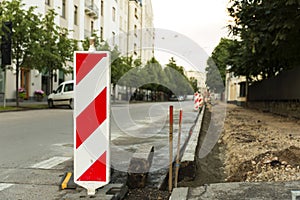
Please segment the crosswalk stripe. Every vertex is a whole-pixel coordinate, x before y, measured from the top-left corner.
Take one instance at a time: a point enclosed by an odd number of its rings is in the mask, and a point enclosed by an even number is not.
[[[31,168],[48,169],[50,169],[55,166],[72,158],[70,157],[53,157],[51,158],[35,164],[30,167]]]
[[[1,191],[10,187],[14,185],[14,184],[0,183],[0,191]]]

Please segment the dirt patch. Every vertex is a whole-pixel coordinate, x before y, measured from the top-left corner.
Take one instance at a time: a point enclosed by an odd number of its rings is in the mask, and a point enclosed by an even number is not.
[[[197,158],[197,171],[196,178],[192,181],[181,181],[178,185],[193,187],[211,183],[228,182],[241,182],[245,181],[249,182],[266,181],[287,181],[300,180],[300,120],[262,112],[233,105],[228,104],[226,108],[226,116],[222,133],[219,138],[214,147],[207,156],[201,159]],[[218,112],[218,109],[212,109],[208,107],[203,121],[200,139],[200,143],[202,146],[203,139],[207,133],[207,127],[212,124],[211,118],[212,112]]]
[[[300,164],[300,148],[293,146],[288,148],[280,151],[272,152],[267,152],[259,155],[250,161],[250,160],[243,163],[239,166],[237,172],[230,177],[227,178],[227,181],[231,182],[240,181],[254,182],[261,181],[288,181],[296,179],[296,180],[300,178],[300,172],[299,168]]]
[[[205,184],[221,182],[241,182],[245,181],[249,182],[266,181],[287,181],[300,180],[300,120],[291,118],[284,117],[272,114],[244,108],[229,104],[226,108],[226,116],[223,130],[216,143],[208,155],[201,159],[197,158],[197,169],[196,178],[192,181],[182,181],[177,184],[181,187],[183,186],[192,187],[200,186]],[[163,191],[153,188],[140,189],[130,190],[125,200],[141,199],[168,199],[169,195],[168,191]],[[205,115],[201,132],[202,137],[207,132],[210,125],[213,112],[218,112],[218,109],[208,109]],[[201,137],[199,143],[203,142]]]
[[[228,104],[227,111],[227,116],[225,122],[224,131],[221,138],[221,142],[225,147],[225,160],[224,160],[226,179],[224,180],[229,182],[236,181],[246,181],[250,182],[263,181],[285,181],[300,180],[300,173],[299,169],[300,163],[300,124],[298,119],[289,118],[276,115],[269,113],[265,113],[255,110],[247,109]]]

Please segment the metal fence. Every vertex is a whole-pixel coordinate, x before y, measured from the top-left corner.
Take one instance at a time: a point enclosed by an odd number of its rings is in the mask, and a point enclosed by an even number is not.
[[[248,101],[299,101],[300,99],[300,67],[297,67],[293,69],[288,71],[283,72],[277,76],[269,79],[258,82],[256,82],[250,85],[248,91]]]

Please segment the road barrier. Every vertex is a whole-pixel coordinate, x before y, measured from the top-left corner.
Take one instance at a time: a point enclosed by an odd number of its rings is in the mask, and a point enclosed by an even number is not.
[[[75,56],[74,60],[76,73],[75,78],[74,114],[74,182],[79,185],[87,189],[88,195],[95,195],[96,189],[109,183],[110,179],[110,153],[109,149],[110,133],[110,122],[109,118],[110,110],[110,59],[109,52],[75,52]]]

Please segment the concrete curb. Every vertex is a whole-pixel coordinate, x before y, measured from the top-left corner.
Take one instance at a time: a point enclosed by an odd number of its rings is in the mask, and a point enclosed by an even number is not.
[[[205,107],[204,105],[200,113],[198,113],[193,125],[191,127],[189,131],[189,135],[184,142],[180,150],[180,158],[182,159],[183,156],[186,150],[192,135],[194,135],[194,131],[198,132],[197,135],[198,135],[197,138],[199,137],[202,121],[204,114]],[[160,190],[164,190],[167,188],[168,184],[169,173],[167,172],[161,180],[162,180],[158,186],[159,191]],[[182,180],[182,173],[181,175],[182,168],[181,170],[182,166],[183,163],[181,161],[178,177],[179,177],[178,181]],[[176,157],[175,155],[173,162],[173,168],[175,168],[174,165],[175,159],[176,161]],[[189,169],[184,169],[188,172],[186,173],[189,174]],[[194,152],[194,156],[195,158],[195,154]],[[172,170],[175,171],[175,169]]]
[[[212,199],[223,199],[238,200],[242,199],[251,200],[262,200],[260,199],[267,200],[284,200],[293,199],[293,191],[300,188],[300,181],[293,181],[291,182],[242,182],[220,183],[212,184],[193,188],[189,188],[189,194],[187,199],[211,200]],[[294,196],[296,199],[296,194]]]
[[[187,187],[183,187],[179,188],[174,188],[170,197],[169,200],[184,200],[188,198],[189,188]]]
[[[195,126],[189,139],[183,154],[181,161],[179,172],[179,180],[185,179],[186,180],[192,180],[195,178],[196,172],[196,155],[198,146],[198,142],[202,125],[205,110],[205,106],[204,104],[200,113]]]

